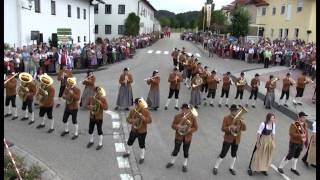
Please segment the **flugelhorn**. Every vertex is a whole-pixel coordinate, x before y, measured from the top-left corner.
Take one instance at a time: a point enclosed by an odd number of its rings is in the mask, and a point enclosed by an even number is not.
[[[94,76],[92,75],[89,76],[85,78],[85,79],[80,82],[84,83],[82,82],[86,81],[92,77]]]
[[[236,130],[232,129],[230,130],[232,135],[234,136],[238,136],[238,135],[241,130],[241,118],[243,114],[248,112],[248,111],[245,107],[241,106],[240,110],[235,116],[232,121],[232,125],[236,126]]]
[[[144,81],[153,80],[155,78],[160,77],[158,76],[152,76],[154,77],[149,77],[144,79]]]

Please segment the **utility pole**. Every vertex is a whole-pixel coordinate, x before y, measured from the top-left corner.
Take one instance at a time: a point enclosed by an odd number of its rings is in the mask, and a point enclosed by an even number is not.
[[[205,22],[206,10],[206,3],[203,8],[203,33],[204,31]]]

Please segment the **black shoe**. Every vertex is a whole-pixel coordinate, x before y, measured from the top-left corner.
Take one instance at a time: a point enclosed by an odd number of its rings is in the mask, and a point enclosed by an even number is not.
[[[195,109],[198,109],[200,107],[196,106],[195,105]]]
[[[27,124],[29,125],[33,124],[35,121],[31,121]]]
[[[14,120],[18,118],[18,116],[14,116],[14,118],[13,116],[11,120]]]
[[[5,114],[4,118],[5,117],[9,117],[13,115],[11,114],[7,114],[9,113]]]
[[[304,166],[309,167],[309,164],[305,161],[307,160],[302,159],[302,162],[306,165]]]
[[[51,133],[55,130],[50,128],[47,132],[47,133]]]
[[[279,173],[284,174],[284,172],[282,168],[279,168],[277,169]]]
[[[288,105],[286,104],[283,105],[286,107],[288,107]]]
[[[179,107],[175,107],[176,110],[179,110]]]
[[[213,168],[213,174],[216,175],[217,175],[218,171],[218,169],[217,168]]]
[[[241,108],[242,107],[239,103],[238,107]]]
[[[46,126],[43,124],[39,124],[36,128],[38,129],[43,128]]]
[[[248,104],[244,105],[247,107],[248,107]]]
[[[266,171],[262,171],[261,173],[266,176],[268,176],[268,173]]]
[[[140,158],[139,160],[139,164],[143,164],[144,160],[145,159]]]
[[[158,108],[157,107],[152,109],[155,111],[157,111]]]
[[[187,171],[187,166],[183,166],[182,169],[183,172],[187,172],[188,170]]]
[[[253,174],[251,169],[248,169],[247,172],[249,176],[252,176]]]
[[[165,106],[164,110],[167,110],[168,108],[169,107]]]
[[[129,111],[129,108],[125,108],[126,111]]]
[[[60,105],[61,104],[56,104],[56,108],[58,108]]]
[[[21,121],[24,121],[30,119],[28,117],[25,117],[21,118]]]
[[[221,103],[220,105],[219,103],[218,107],[222,107]]]
[[[103,146],[104,145],[98,145],[96,148],[96,150],[100,150]]]
[[[212,104],[209,105],[212,107],[214,107],[214,105]]]
[[[226,104],[225,107],[229,108],[229,106],[230,105]]]
[[[70,131],[65,131],[61,133],[61,135],[62,137],[70,133],[68,132]]]
[[[118,106],[114,108],[114,110],[118,110],[120,108]]]
[[[74,136],[70,139],[74,140],[78,138],[78,135],[72,135]]]
[[[170,162],[168,164],[167,162],[166,168],[171,168],[174,164]]]
[[[252,108],[255,108],[255,105],[252,105]]]
[[[298,176],[300,176],[300,173],[296,170],[291,168],[291,171]]]
[[[131,155],[129,153],[125,153],[121,156],[124,158],[127,158]]]
[[[230,168],[229,171],[232,175],[236,175],[236,171]]]
[[[95,142],[90,142],[87,144],[87,148],[90,148],[94,143]]]

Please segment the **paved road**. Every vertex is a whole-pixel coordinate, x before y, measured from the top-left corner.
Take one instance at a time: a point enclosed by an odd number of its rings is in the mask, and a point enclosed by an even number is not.
[[[170,158],[174,143],[174,132],[171,128],[171,124],[176,111],[172,102],[167,112],[163,110],[168,93],[168,85],[167,81],[168,75],[172,68],[172,61],[170,57],[171,50],[175,47],[185,47],[187,51],[199,55],[201,63],[208,65],[210,69],[215,68],[220,74],[229,71],[236,73],[247,69],[262,68],[259,64],[248,64],[238,61],[206,58],[199,49],[189,42],[179,40],[179,34],[174,34],[171,39],[162,39],[152,46],[139,51],[133,59],[114,65],[104,71],[97,72],[97,84],[102,85],[106,89],[109,106],[112,111],[114,107],[118,90],[118,78],[124,67],[130,67],[134,79],[133,92],[134,97],[146,97],[149,89],[143,79],[150,76],[154,69],[159,69],[161,80],[160,92],[161,102],[160,110],[152,113],[153,122],[148,128],[148,133],[146,141],[146,149],[145,164],[136,166],[140,151],[137,143],[133,145],[134,152],[137,156],[130,159],[130,167],[119,168],[119,164],[126,166],[121,159],[117,160],[121,150],[115,147],[115,143],[123,143],[127,138],[127,125],[124,121],[127,112],[119,112],[120,120],[115,117],[108,116],[104,122],[104,148],[98,153],[94,148],[89,150],[85,147],[88,141],[87,130],[89,113],[85,111],[79,111],[80,137],[75,141],[70,140],[71,136],[64,138],[59,137],[64,128],[61,121],[64,106],[55,109],[56,129],[52,135],[48,135],[44,130],[37,130],[34,124],[31,128],[26,122],[5,120],[5,136],[21,147],[37,157],[61,174],[64,179],[71,179],[84,180],[88,179],[105,180],[121,179],[121,174],[141,175],[143,180],[192,180],[197,179],[201,180],[216,179],[285,179],[270,167],[268,178],[262,175],[249,177],[246,172],[255,140],[257,129],[261,121],[264,121],[266,112],[263,106],[263,102],[259,100],[256,109],[249,108],[249,113],[244,115],[247,126],[247,131],[243,133],[238,152],[238,158],[235,165],[237,176],[233,176],[227,171],[231,161],[229,153],[220,166],[218,176],[213,176],[212,171],[213,165],[221,149],[223,134],[220,130],[223,118],[228,112],[228,108],[208,107],[200,106],[198,119],[199,129],[195,133],[191,144],[188,173],[182,173],[182,153],[180,153],[175,166],[169,170],[164,167]],[[274,109],[276,116],[276,148],[273,163],[276,167],[288,150],[288,126],[292,120]],[[316,172],[314,168],[306,168],[300,161],[297,166],[303,176],[298,177],[290,172],[290,162],[285,169],[288,179],[315,179]],[[180,93],[180,105],[184,102],[189,102],[190,92],[183,84]],[[235,88],[231,88],[230,103],[235,95]],[[80,81],[85,75],[81,74],[77,76]],[[220,87],[217,94],[218,98],[220,94]],[[55,82],[55,90],[59,89]],[[113,135],[117,131],[120,135]],[[214,103],[217,105],[218,99]],[[71,125],[71,133],[73,128]]]

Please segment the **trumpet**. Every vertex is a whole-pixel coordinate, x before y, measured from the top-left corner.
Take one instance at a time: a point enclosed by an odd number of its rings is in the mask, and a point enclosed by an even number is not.
[[[237,87],[238,86],[242,86],[246,85],[246,79],[243,78],[242,80],[241,78],[239,82],[236,82]]]
[[[149,77],[144,79],[144,81],[153,80],[154,78],[158,78],[160,76],[152,76],[154,77]]]
[[[15,74],[4,82],[4,85],[10,81],[12,79],[16,77],[14,76],[16,76],[20,73],[17,73]]]
[[[92,75],[89,76],[85,78],[85,79],[80,82],[84,83],[82,82],[86,81],[92,77],[94,76]]]
[[[197,117],[198,115],[198,113],[192,106],[187,113],[183,115],[182,119],[184,119],[179,123],[181,124],[179,124],[181,128],[180,127],[177,131],[177,133],[183,136],[184,135],[186,135],[189,129],[192,125],[191,121],[189,120],[192,116]]]
[[[295,80],[291,78],[289,78],[290,83],[295,86],[296,84]]]
[[[281,80],[278,78],[274,78],[270,83],[271,88],[276,88],[276,81],[277,81]]]

